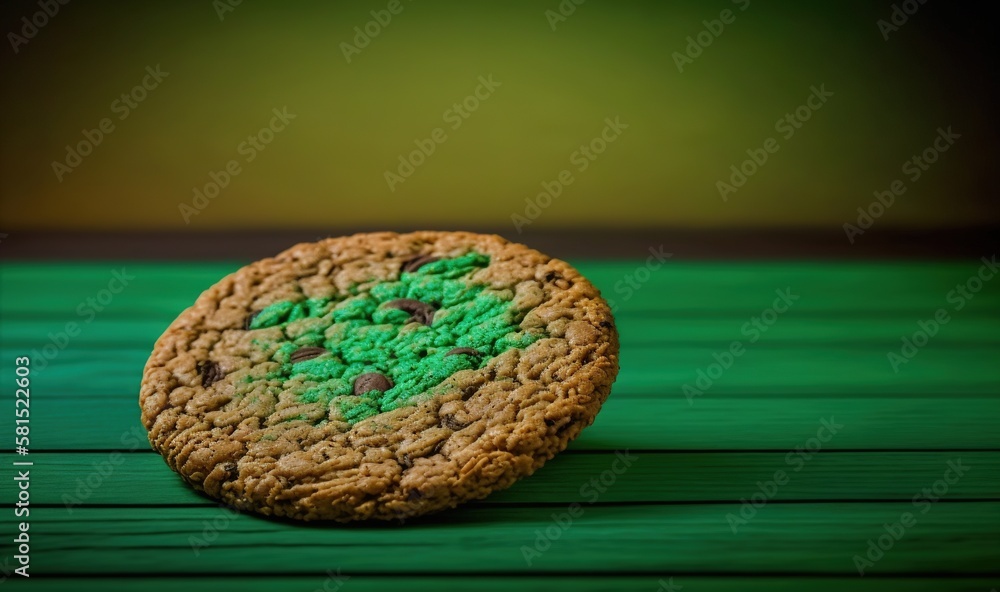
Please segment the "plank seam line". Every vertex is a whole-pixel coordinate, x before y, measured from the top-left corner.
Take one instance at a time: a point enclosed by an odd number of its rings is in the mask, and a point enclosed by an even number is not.
[[[523,578],[536,578],[614,577],[629,576],[659,578],[663,576],[663,570],[579,571],[535,570],[528,572],[479,571],[455,572],[428,571],[422,572],[398,572],[352,571],[343,570],[343,574],[353,577],[373,577],[396,579],[417,577],[452,578],[474,577]],[[115,577],[154,579],[261,577],[287,578],[292,577],[328,577],[327,572],[232,572],[224,573],[210,572],[206,573],[192,572],[146,572],[141,574],[95,573],[66,572],[58,574],[40,574],[34,577],[53,579],[66,579],[70,578],[95,579]],[[736,578],[831,578],[858,580],[857,572],[791,571],[732,571],[722,572],[700,571],[673,571],[669,574],[676,577]],[[870,573],[864,578],[881,579],[987,579],[1000,577],[1000,571],[962,572],[927,571],[921,572]]]
[[[600,501],[587,503],[587,507],[669,506],[716,505],[739,505],[741,500],[642,500]],[[911,502],[913,497],[904,498],[837,498],[791,499],[786,500],[772,499],[767,503],[778,505],[836,504],[899,504]],[[175,509],[218,508],[220,504],[207,500],[203,503],[194,502],[155,504],[103,503],[82,504],[78,509]],[[465,505],[470,509],[563,508],[574,501],[570,501],[474,502]],[[986,503],[1000,503],[1000,497],[963,498],[948,497],[937,500],[939,504]],[[44,509],[57,509],[66,508],[64,503],[32,503],[33,507]],[[271,519],[260,517],[249,511],[240,513],[270,521]],[[14,508],[15,504],[1,504],[1,507]]]

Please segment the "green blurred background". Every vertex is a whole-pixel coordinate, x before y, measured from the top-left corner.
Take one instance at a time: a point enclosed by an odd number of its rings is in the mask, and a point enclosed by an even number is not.
[[[861,1],[802,3],[760,1],[602,2],[403,2],[386,25],[371,24],[373,10],[385,21],[388,2],[202,2],[69,3],[27,38],[23,19],[42,10],[35,1],[5,4],[3,74],[5,112],[0,169],[2,230],[217,229],[432,226],[513,228],[512,218],[564,169],[575,181],[533,219],[531,229],[575,227],[816,227],[838,230],[898,178],[908,189],[877,223],[884,228],[946,228],[1000,223],[993,187],[995,68],[988,39],[993,9],[939,2],[894,4],[916,12],[885,38],[876,21],[892,19],[894,3]],[[717,183],[772,136],[781,148],[736,192],[722,200]],[[901,170],[904,162],[933,144],[938,128],[950,127],[962,137],[915,181]],[[438,127],[447,137],[404,181],[390,188],[385,176]],[[776,121],[805,103],[815,84],[834,94],[788,139],[775,130]],[[609,116],[629,126],[584,171],[574,153],[601,133]],[[296,115],[251,161],[240,144],[269,124],[275,107]],[[52,169],[106,117],[115,127],[70,172]],[[234,159],[240,170],[197,215],[180,209]],[[474,93],[482,75],[500,83],[455,130],[447,111]],[[158,66],[169,75],[126,112],[119,100]],[[676,55],[700,34],[713,41],[679,71]],[[348,61],[343,50],[367,26],[378,33]],[[733,12],[718,37],[702,31],[725,10]]]

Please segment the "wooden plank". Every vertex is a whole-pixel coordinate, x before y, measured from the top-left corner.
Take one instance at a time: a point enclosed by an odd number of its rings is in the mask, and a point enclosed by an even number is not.
[[[575,576],[571,575],[549,576],[491,574],[478,576],[448,575],[425,576],[409,574],[394,576],[338,573],[331,568],[329,574],[296,575],[212,578],[182,577],[156,577],[74,578],[72,589],[106,592],[154,592],[183,590],[187,592],[217,592],[221,589],[245,592],[277,592],[285,590],[308,592],[383,592],[387,590],[405,590],[409,592],[440,592],[446,590],[490,592],[551,592],[555,590],[571,590],[575,592],[639,591],[648,592],[665,592],[674,586],[673,590],[687,592],[729,592],[736,589],[745,592],[842,592],[845,588],[859,592],[902,590],[913,592],[989,592],[996,583],[996,578],[859,578],[855,576],[833,577],[760,577],[741,575],[730,577],[710,577],[702,575],[655,573],[640,576],[624,574]],[[32,581],[32,590],[39,592],[63,592],[69,587],[65,578]]]
[[[792,308],[797,314],[872,313],[907,315],[916,318],[932,314],[939,307],[952,307],[947,300],[948,293],[975,274],[982,262],[972,259],[955,262],[884,263],[808,262],[762,262],[740,263],[671,261],[642,282],[627,279],[645,264],[645,260],[609,262],[577,261],[571,262],[609,298],[616,301],[622,314],[655,312],[677,315],[703,314],[743,316],[758,313],[775,300],[775,290],[789,288],[799,299]],[[175,316],[206,288],[242,265],[238,262],[148,263],[101,262],[61,263],[5,263],[0,269],[0,310],[6,316],[60,314],[68,321],[79,319],[78,307],[107,287],[114,271],[123,271],[134,278],[100,313],[102,317],[142,318]],[[1000,292],[990,282],[959,312],[966,316],[980,314],[995,315],[1000,307]]]
[[[947,343],[930,343],[910,361],[892,366],[887,353],[899,347],[895,343],[842,345],[817,343],[812,345],[773,344],[768,347],[746,346],[741,355],[725,361],[730,340],[716,344],[666,345],[654,348],[623,349],[620,356],[620,372],[612,393],[623,398],[685,398],[685,385],[705,393],[694,398],[764,396],[873,396],[1000,395],[1000,374],[995,369],[995,361],[1000,358],[1000,344],[956,348]],[[118,395],[129,397],[137,393],[142,371],[152,345],[143,348],[69,349],[59,352],[50,360],[37,351],[5,345],[0,350],[0,358],[7,364],[17,356],[28,355],[33,358],[33,387],[48,398],[67,398]]]
[[[799,454],[771,453],[665,453],[642,451],[623,451],[622,457],[611,451],[592,454],[563,454],[550,461],[533,476],[480,502],[486,504],[517,504],[586,502],[599,493],[601,503],[636,502],[738,502],[765,490],[770,500],[780,502],[812,500],[887,500],[906,501],[941,478],[951,461],[969,467],[968,474],[948,489],[947,499],[1000,499],[1000,452],[888,452]],[[107,505],[212,504],[183,483],[155,453],[34,453],[31,503],[80,507]],[[0,499],[16,499],[15,482],[0,480]],[[5,467],[22,458],[15,455],[1,454],[0,461]],[[618,458],[628,459],[628,468],[617,474],[614,469],[626,466]],[[600,481],[614,478],[614,485],[606,488]],[[137,485],[144,491],[140,500],[136,498]],[[773,487],[776,478],[783,483]]]
[[[819,344],[856,344],[868,342],[878,342],[888,348],[896,346],[903,336],[911,336],[919,327],[914,317],[894,316],[878,318],[830,318],[810,316],[798,316],[790,312],[754,342],[753,346],[765,348],[775,344],[790,344],[807,346]],[[618,315],[616,319],[622,346],[625,351],[666,346],[708,344],[717,346],[737,339],[745,342],[757,335],[747,317],[720,318],[723,316],[697,318],[655,317],[633,314]],[[97,317],[69,341],[66,350],[123,349],[148,350],[175,317],[174,313],[146,318]],[[41,348],[52,340],[48,333],[55,335],[65,331],[67,320],[63,318],[12,318],[5,318],[0,332],[4,346],[9,350]],[[994,317],[956,315],[934,339],[935,344],[945,342],[951,346],[1000,345],[1000,314]]]
[[[912,503],[848,503],[780,504],[768,506],[734,535],[725,516],[740,509],[738,505],[582,506],[572,520],[561,517],[566,508],[537,507],[496,508],[484,507],[462,508],[426,519],[409,521],[404,529],[293,524],[237,514],[218,508],[144,508],[125,513],[120,509],[82,509],[70,515],[66,509],[34,508],[31,513],[31,558],[38,573],[126,573],[237,574],[310,573],[325,569],[397,573],[477,572],[487,566],[491,572],[529,572],[533,570],[585,573],[598,567],[601,572],[636,571],[668,574],[672,572],[835,574],[857,574],[853,556],[865,554],[869,541],[885,534],[884,525],[898,521],[908,511],[917,519],[867,573],[883,576],[933,574],[1000,575],[1000,504],[979,502],[938,502],[923,514]],[[5,532],[13,528],[13,513],[0,516]]]
[[[768,397],[733,399],[705,397],[689,405],[683,397],[640,400],[611,396],[592,425],[570,446],[575,450],[649,449],[654,450],[791,450],[816,436],[824,418],[845,426],[823,446],[825,450],[880,449],[1000,449],[1000,432],[996,428],[1000,411],[995,400],[984,398],[940,397],[911,398],[802,398]],[[71,400],[43,396],[32,400],[32,450],[92,449],[97,450],[131,450],[148,447],[139,419],[138,398],[79,397]],[[0,428],[12,421],[9,416],[0,418]]]

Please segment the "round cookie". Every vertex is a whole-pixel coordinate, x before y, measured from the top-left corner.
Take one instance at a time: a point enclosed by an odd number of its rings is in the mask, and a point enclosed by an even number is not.
[[[368,233],[302,244],[238,270],[204,292],[158,339],[144,370],[140,396],[142,420],[153,446],[188,483],[237,509],[306,520],[402,519],[444,509],[507,487],[542,466],[593,421],[618,372],[618,337],[611,311],[596,288],[567,263],[493,235],[426,231],[406,234]]]

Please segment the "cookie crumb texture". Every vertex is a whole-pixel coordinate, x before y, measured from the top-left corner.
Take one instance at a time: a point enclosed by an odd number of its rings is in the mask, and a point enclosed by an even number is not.
[[[275,257],[249,264],[209,289],[160,336],[144,369],[140,395],[142,418],[153,446],[190,485],[241,510],[305,520],[400,520],[448,508],[507,487],[536,470],[592,422],[618,373],[618,338],[611,312],[597,290],[570,265],[496,236],[457,232],[366,233],[295,246]]]

